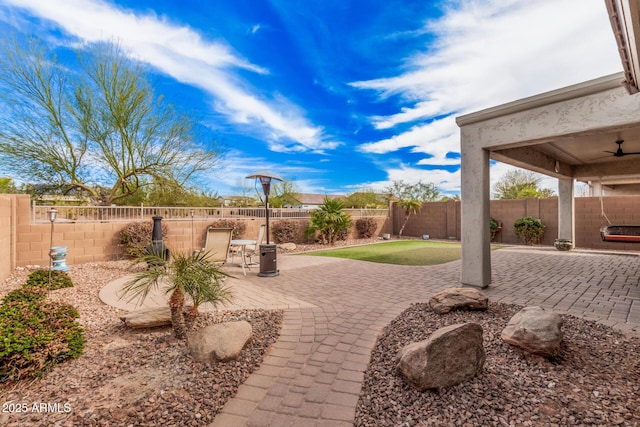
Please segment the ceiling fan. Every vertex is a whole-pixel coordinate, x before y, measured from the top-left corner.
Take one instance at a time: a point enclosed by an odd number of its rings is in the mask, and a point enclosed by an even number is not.
[[[625,140],[618,140],[614,143],[618,144],[618,148],[615,152],[611,151],[606,151],[604,152],[611,153],[612,153],[614,157],[622,157],[626,155],[636,155],[640,154],[640,152],[623,152],[621,146],[624,141]]]

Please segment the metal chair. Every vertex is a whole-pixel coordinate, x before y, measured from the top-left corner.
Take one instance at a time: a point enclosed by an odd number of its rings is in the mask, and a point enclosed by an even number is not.
[[[222,265],[222,264],[226,263],[231,245],[232,228],[224,228],[208,227],[206,232],[205,243],[205,247],[200,250],[199,252],[208,254],[207,259],[208,261]]]
[[[255,264],[252,260],[252,256],[254,256],[259,250],[260,245],[263,241],[265,236],[265,230],[266,226],[264,225],[260,225],[257,236],[255,245],[246,245],[245,249],[245,258],[249,258],[249,261],[245,264]]]

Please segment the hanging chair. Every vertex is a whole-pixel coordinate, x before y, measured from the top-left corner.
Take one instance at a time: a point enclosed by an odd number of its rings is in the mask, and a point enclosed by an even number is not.
[[[600,179],[600,198],[599,196],[601,211],[601,216],[607,221],[608,225],[601,227],[600,230],[601,237],[603,241],[612,242],[635,243],[640,243],[640,225],[617,225],[611,224],[611,222],[607,216],[604,209],[602,185],[602,179]]]
[[[600,233],[603,241],[612,242],[640,243],[640,225],[608,225],[600,229]]]

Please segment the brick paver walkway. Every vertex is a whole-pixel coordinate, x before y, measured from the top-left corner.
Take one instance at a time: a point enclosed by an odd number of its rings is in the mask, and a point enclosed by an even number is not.
[[[280,337],[270,350],[260,368],[251,375],[212,423],[211,427],[258,426],[351,426],[370,352],[381,329],[412,303],[424,302],[441,289],[459,286],[460,262],[424,267],[388,265],[320,257],[280,255],[278,261],[281,275],[271,278],[258,278],[255,269],[234,282],[237,307],[258,306],[285,308],[285,317]],[[559,252],[552,248],[529,248],[515,247],[493,252],[493,283],[485,292],[491,300],[524,305],[541,305],[558,311],[601,322],[632,333],[640,333],[640,257],[636,254],[606,254],[590,252]],[[264,300],[256,302],[256,294]]]

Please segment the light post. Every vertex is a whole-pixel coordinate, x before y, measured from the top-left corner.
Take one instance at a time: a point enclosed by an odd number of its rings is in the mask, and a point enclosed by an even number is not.
[[[54,223],[57,217],[58,212],[55,208],[51,208],[48,212],[48,216],[51,224],[50,237],[50,248],[49,255],[50,261],[49,272],[49,276],[48,280],[49,290],[51,287],[51,278],[53,266],[53,259],[54,255],[53,244],[53,237]]]
[[[271,181],[274,180],[282,181],[282,179],[269,171],[263,170],[259,170],[248,176],[246,178],[260,180],[265,197],[266,236],[267,240],[267,244],[260,244],[260,273],[258,273],[258,277],[271,277],[276,276],[280,273],[277,268],[276,245],[274,244],[270,244],[269,219],[269,198]]]
[[[194,215],[195,211],[192,207],[192,209],[190,209],[191,223],[191,248],[192,252],[195,248],[194,247]]]

